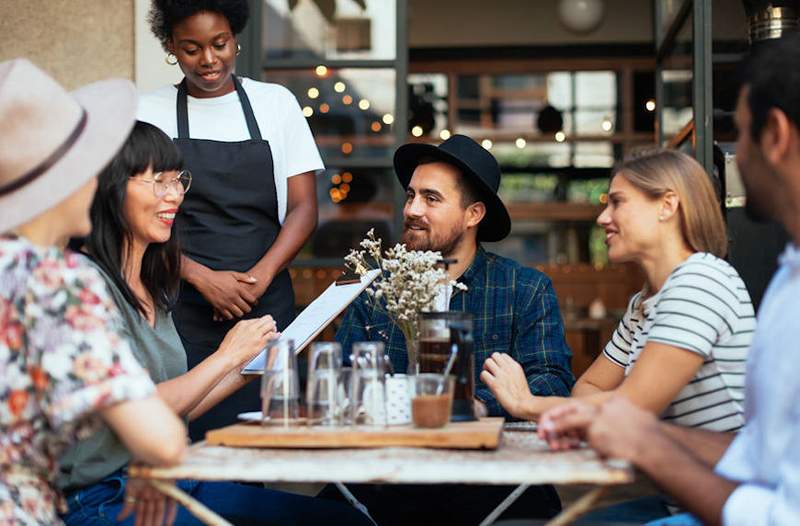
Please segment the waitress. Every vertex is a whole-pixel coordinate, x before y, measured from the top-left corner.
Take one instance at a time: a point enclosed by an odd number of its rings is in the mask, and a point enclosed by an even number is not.
[[[294,96],[284,87],[234,76],[235,58],[240,49],[236,37],[243,29],[249,16],[247,0],[208,2],[188,2],[177,0],[154,0],[149,17],[152,31],[168,53],[166,61],[179,66],[185,77],[178,86],[169,85],[141,97],[138,118],[156,125],[175,140],[193,177],[192,191],[185,199],[176,220],[183,250],[181,264],[182,290],[173,317],[187,354],[190,369],[217,349],[225,334],[238,320],[271,314],[282,331],[294,318],[294,293],[286,267],[308,239],[317,225],[315,172],[324,168],[309,127]],[[189,433],[193,440],[203,439],[206,431],[233,423],[237,414],[259,408],[259,382],[253,382],[192,423]]]

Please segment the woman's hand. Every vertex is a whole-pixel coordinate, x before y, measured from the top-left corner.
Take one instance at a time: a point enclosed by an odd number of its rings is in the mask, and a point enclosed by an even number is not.
[[[191,282],[195,287],[214,308],[217,317],[227,320],[240,318],[252,310],[252,306],[256,304],[260,296],[257,292],[257,279],[249,274],[232,271],[217,271],[206,269],[201,278]]]
[[[524,419],[531,419],[531,414],[529,407],[536,402],[531,392],[524,372],[520,364],[508,355],[501,353],[493,353],[484,363],[480,378],[489,388],[499,403],[514,417]]]
[[[135,514],[135,526],[151,526],[172,525],[175,519],[177,511],[177,503],[153,487],[145,481],[140,479],[130,478],[126,484],[125,500],[124,505],[117,517],[117,521],[121,522],[133,513]]]
[[[222,353],[232,358],[234,368],[242,365],[258,354],[266,345],[268,341],[279,336],[276,328],[276,324],[270,314],[259,318],[239,321],[225,336],[217,352]]]
[[[598,410],[596,406],[577,400],[571,400],[543,413],[538,422],[537,432],[539,437],[547,442],[550,448],[554,450],[564,450],[578,447],[587,435],[589,427],[598,414]]]

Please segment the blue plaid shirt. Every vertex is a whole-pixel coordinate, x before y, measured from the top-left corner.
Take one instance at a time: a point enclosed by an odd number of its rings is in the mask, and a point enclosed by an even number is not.
[[[574,380],[570,365],[571,353],[565,341],[563,325],[556,297],[549,278],[539,271],[524,267],[513,261],[484,251],[480,245],[474,260],[458,281],[469,287],[466,292],[454,288],[450,303],[450,310],[472,312],[474,319],[476,396],[486,404],[490,415],[510,417],[479,378],[484,361],[494,352],[508,353],[523,366],[532,394],[545,396],[550,395],[569,396]],[[396,372],[407,371],[407,357],[403,332],[383,313],[373,308],[366,295],[362,293],[349,307],[336,336],[347,357],[354,342],[382,340]]]

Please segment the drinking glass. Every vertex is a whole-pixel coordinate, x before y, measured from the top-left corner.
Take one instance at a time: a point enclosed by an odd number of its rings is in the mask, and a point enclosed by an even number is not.
[[[415,426],[425,428],[437,428],[445,426],[450,420],[455,380],[454,376],[450,375],[446,377],[440,374],[423,373],[410,378],[409,384],[412,412],[412,420]]]
[[[342,353],[340,344],[335,342],[320,342],[312,345],[306,396],[309,424],[316,425],[337,425],[339,421],[338,395],[339,375],[342,365]]]
[[[353,369],[350,367],[342,367],[339,372],[339,376],[337,386],[337,416],[338,420],[341,425],[350,425],[353,423],[352,418],[352,408],[354,404],[353,385]]]
[[[356,425],[386,426],[385,389],[385,376],[388,360],[384,353],[384,346],[382,342],[358,342],[353,345],[353,354],[351,358],[353,366],[353,392],[352,423]]]
[[[300,394],[297,362],[293,340],[279,340],[268,343],[264,371],[261,388],[262,408],[262,425],[281,425],[286,427],[299,421]]]

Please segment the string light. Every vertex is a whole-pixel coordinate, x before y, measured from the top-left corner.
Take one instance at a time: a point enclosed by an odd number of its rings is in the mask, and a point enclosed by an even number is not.
[[[490,150],[493,146],[493,142],[489,139],[484,139],[481,143],[481,144],[485,149]]]
[[[328,73],[328,68],[323,65],[319,65],[315,68],[315,72],[317,76],[321,77],[325,77]]]
[[[520,137],[515,140],[515,144],[517,148],[521,149],[525,148],[526,144],[527,144],[525,139],[521,137]]]
[[[328,113],[330,110],[330,106],[326,103],[322,103],[319,109],[321,113]]]
[[[649,112],[653,112],[656,108],[656,104],[655,100],[651,99],[650,99],[646,101],[645,105],[645,109]]]
[[[353,177],[352,173],[348,172],[344,172],[342,175],[342,179],[344,183],[348,183],[352,182],[353,178]]]
[[[412,127],[411,132],[411,133],[414,137],[418,137],[422,136],[423,132],[423,128],[417,125]]]
[[[442,140],[446,140],[450,138],[451,136],[451,132],[447,129],[442,129],[439,135]]]
[[[383,115],[382,119],[383,121],[386,125],[390,125],[394,122],[394,118],[393,115],[386,113],[388,114]]]
[[[361,110],[365,110],[369,109],[370,105],[370,102],[366,99],[361,99],[358,104],[358,105]]]
[[[318,98],[319,94],[320,94],[319,90],[315,87],[312,87],[308,89],[307,94],[309,98],[314,99]]]
[[[309,116],[310,118],[313,114],[313,108],[312,108],[309,106],[305,106],[302,111],[303,115],[308,118]]]
[[[612,130],[613,124],[609,117],[605,117],[601,123],[601,127],[604,131],[608,132]]]
[[[341,150],[343,154],[348,155],[353,152],[353,146],[350,142],[346,142],[341,145]]]
[[[338,174],[334,174],[336,175],[332,176],[331,181],[332,184],[337,185],[341,183],[342,181],[342,176]]]
[[[343,104],[348,105],[350,105],[353,101],[352,97],[349,95],[344,95],[342,98],[342,100]]]
[[[371,125],[371,130],[376,133],[380,131],[382,127],[379,121],[373,121]]]
[[[566,136],[563,131],[559,131],[555,133],[555,140],[560,143],[565,141],[566,137]]]
[[[346,87],[346,86],[343,82],[339,81],[334,84],[334,89],[337,93],[341,93],[345,91]]]

